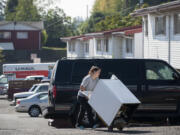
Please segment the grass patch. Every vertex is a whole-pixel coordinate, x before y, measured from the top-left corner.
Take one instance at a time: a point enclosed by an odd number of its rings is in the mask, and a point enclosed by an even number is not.
[[[51,47],[43,46],[42,49],[47,50],[66,50],[66,48],[55,47]]]

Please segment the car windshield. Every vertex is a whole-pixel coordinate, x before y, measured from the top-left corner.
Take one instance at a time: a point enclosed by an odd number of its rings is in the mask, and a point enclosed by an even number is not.
[[[8,83],[8,82],[7,78],[3,75],[1,75],[0,78],[0,84],[4,84]]]
[[[29,92],[33,92],[37,87],[37,85],[33,85],[30,89]]]
[[[33,92],[36,93],[43,92],[47,92],[48,90],[48,85],[40,85],[40,86],[36,88]]]

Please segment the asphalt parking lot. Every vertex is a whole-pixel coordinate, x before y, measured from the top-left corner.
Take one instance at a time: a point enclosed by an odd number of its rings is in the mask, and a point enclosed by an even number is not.
[[[48,120],[45,119],[41,117],[37,118],[33,118],[29,117],[29,115],[25,113],[18,113],[14,111],[14,107],[13,106],[9,106],[10,102],[6,100],[4,96],[0,96],[0,135],[81,135],[86,134],[86,135],[90,134],[97,135],[109,135],[113,134],[138,135],[138,134],[142,135],[179,135],[180,133],[180,126],[143,126],[131,127],[125,128],[123,132],[118,132],[120,131],[116,130],[113,132],[107,132],[107,128],[99,128],[94,130],[90,129],[81,130],[72,128],[56,128],[48,126]]]

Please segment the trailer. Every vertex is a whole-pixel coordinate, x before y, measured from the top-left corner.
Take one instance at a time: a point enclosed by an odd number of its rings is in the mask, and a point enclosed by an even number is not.
[[[42,75],[48,78],[49,77],[50,77],[51,72],[55,64],[56,63],[23,63],[21,64],[3,64],[3,73],[8,79],[9,80],[23,80],[28,76],[38,75]]]

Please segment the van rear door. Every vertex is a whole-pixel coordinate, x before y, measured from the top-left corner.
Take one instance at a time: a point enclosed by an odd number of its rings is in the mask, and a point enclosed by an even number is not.
[[[72,96],[75,95],[76,95],[76,91],[74,91],[73,86],[71,84],[71,77],[73,62],[70,60],[60,60],[55,71],[53,71],[53,74],[55,74],[55,78],[54,83],[52,82],[53,86],[49,89],[52,89],[53,92],[54,88],[56,92],[55,93],[56,97],[54,98],[55,100],[55,110],[58,111],[68,111],[70,108],[72,101]],[[53,79],[51,79],[52,80],[53,82]]]

